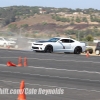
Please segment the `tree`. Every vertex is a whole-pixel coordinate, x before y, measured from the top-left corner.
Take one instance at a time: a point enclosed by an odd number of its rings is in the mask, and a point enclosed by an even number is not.
[[[55,17],[56,21],[60,21],[62,19],[58,16]]]
[[[8,18],[6,20],[5,18],[2,22],[2,26],[5,26],[9,24],[10,22]]]
[[[78,16],[76,19],[77,24],[78,23],[82,22],[81,21],[81,20]]]
[[[93,36],[90,34],[86,36],[86,40],[89,41],[93,41]]]
[[[14,32],[17,31],[18,28],[16,24],[10,24],[9,26],[8,24],[8,29],[9,27],[10,31]]]
[[[66,18],[62,18],[60,19],[62,22],[66,22],[68,20]]]
[[[84,22],[88,22],[87,18],[85,17],[83,17],[82,20]]]

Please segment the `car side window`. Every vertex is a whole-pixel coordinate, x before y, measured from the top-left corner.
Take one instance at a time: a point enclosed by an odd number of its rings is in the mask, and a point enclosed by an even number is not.
[[[73,40],[69,40],[69,43],[73,43],[74,41]]]
[[[61,39],[62,43],[69,43],[69,39],[62,39],[62,41]]]
[[[75,42],[73,40],[69,39],[62,39],[62,41],[61,39],[62,43],[70,43]]]

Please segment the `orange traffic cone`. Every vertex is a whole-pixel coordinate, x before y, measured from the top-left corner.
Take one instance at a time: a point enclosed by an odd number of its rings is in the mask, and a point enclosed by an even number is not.
[[[16,67],[16,64],[15,64],[10,61],[8,61],[7,64],[7,66],[12,67],[10,66]]]
[[[87,58],[91,55],[89,55],[89,51],[86,52],[86,56]]]
[[[22,65],[22,57],[19,57],[18,60],[18,65],[17,66],[21,67]]]
[[[9,66],[11,66],[11,62],[9,60],[7,63],[7,66],[11,67]]]
[[[27,59],[28,58],[24,57],[24,67],[28,66],[27,65]]]
[[[25,89],[25,83],[23,79],[20,84],[20,92],[18,96],[18,99],[16,100],[26,100]]]
[[[7,49],[10,49],[10,46],[8,44]]]

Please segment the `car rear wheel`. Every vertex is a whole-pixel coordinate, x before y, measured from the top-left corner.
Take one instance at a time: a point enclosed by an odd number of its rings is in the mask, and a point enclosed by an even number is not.
[[[98,50],[95,51],[96,55],[99,55],[100,53],[100,51]]]
[[[74,51],[74,54],[80,54],[82,52],[82,48],[80,47],[76,47]]]

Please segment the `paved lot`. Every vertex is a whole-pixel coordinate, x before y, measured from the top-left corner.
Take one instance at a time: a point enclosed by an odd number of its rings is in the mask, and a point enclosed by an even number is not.
[[[25,87],[28,88],[33,88],[37,89],[41,88],[46,89],[60,89],[58,88],[64,89],[64,94],[60,95],[38,95],[40,94],[34,95],[36,94],[31,95],[27,95],[27,100],[99,100],[100,98],[100,57],[93,57],[91,56],[88,58],[84,55],[64,54],[59,54],[51,53],[53,54],[45,53],[37,53],[30,51],[5,50],[1,49],[0,52],[0,88],[7,88],[12,89],[10,88],[16,89],[14,88],[18,89],[21,80],[25,80]],[[7,61],[11,61],[16,64],[18,64],[18,57],[21,56],[22,58],[27,57],[28,61],[28,67],[7,67],[6,64]],[[1,95],[0,93],[0,100],[16,100],[18,95]]]

